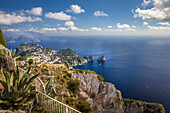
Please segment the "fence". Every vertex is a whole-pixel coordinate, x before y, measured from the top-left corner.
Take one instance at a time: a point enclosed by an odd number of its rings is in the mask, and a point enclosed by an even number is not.
[[[49,112],[54,113],[81,113],[81,112],[63,103],[58,101],[57,100],[52,98],[47,95],[46,95],[43,93],[39,91],[36,92],[38,92],[37,96],[38,100],[38,104],[39,103],[41,107],[45,107]]]

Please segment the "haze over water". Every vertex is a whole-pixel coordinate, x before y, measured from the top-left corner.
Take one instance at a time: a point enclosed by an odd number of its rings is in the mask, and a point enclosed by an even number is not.
[[[95,60],[93,63],[87,63],[83,65],[74,67],[79,69],[92,70],[103,76],[106,82],[110,82],[115,84],[116,88],[120,90],[124,98],[130,98],[150,102],[155,102],[163,104],[167,112],[170,112],[170,38],[160,37],[155,38],[151,37],[105,37],[107,36],[92,37],[88,36],[84,37],[75,36],[77,37],[58,37],[50,37],[46,38],[44,42],[38,43],[45,47],[52,48],[56,50],[70,48],[77,52],[81,57],[90,55],[94,56]],[[101,64],[96,61],[98,56],[103,55],[107,58],[106,59],[105,63]],[[13,48],[17,47],[21,43],[9,43],[7,48]]]

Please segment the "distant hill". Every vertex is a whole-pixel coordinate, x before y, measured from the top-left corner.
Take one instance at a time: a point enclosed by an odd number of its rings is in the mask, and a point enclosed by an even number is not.
[[[32,37],[25,35],[6,35],[8,34],[4,35],[4,36],[6,40],[6,42],[10,43],[21,42],[41,42],[41,41]]]
[[[49,63],[60,64],[64,64],[70,66],[74,66],[83,64],[83,63],[87,61],[76,53],[76,52],[69,48],[68,49],[64,49],[57,51],[51,48],[47,48],[40,46],[42,45],[37,44],[33,44],[23,43],[23,44],[19,46],[16,48],[16,52],[27,59],[31,58],[35,60],[38,63]]]

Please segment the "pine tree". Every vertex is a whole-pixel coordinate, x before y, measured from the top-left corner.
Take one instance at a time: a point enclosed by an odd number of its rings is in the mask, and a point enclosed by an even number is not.
[[[5,47],[7,47],[7,45],[4,37],[2,33],[1,28],[0,29],[0,44],[1,44]]]

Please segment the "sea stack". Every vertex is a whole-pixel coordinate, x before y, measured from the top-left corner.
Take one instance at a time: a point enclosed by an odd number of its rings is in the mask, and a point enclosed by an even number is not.
[[[87,61],[94,61],[94,57],[93,56],[89,56]]]
[[[101,61],[101,57],[99,56],[97,59],[98,63],[99,62]]]
[[[101,58],[100,55],[97,59],[98,62],[102,62],[100,61],[104,62],[105,60],[105,58],[102,54]]]
[[[101,59],[101,61],[105,61],[105,58],[102,54]]]

